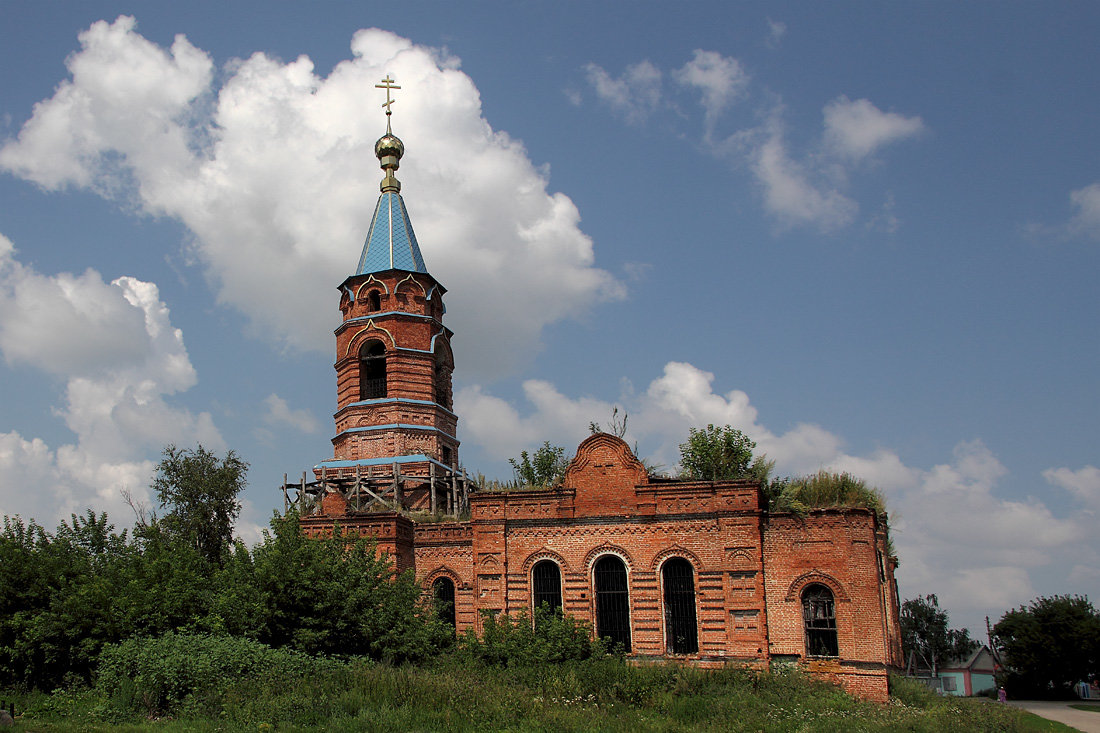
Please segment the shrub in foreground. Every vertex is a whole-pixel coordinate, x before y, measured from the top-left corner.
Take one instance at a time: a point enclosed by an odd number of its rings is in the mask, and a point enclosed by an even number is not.
[[[514,614],[495,614],[488,612],[482,613],[482,632],[480,636],[470,627],[458,638],[459,659],[490,665],[519,666],[560,663],[609,656],[609,644],[602,640],[593,640],[590,625],[569,615],[565,615],[544,605],[536,610],[533,618],[524,611]]]
[[[342,663],[285,649],[274,649],[253,640],[224,636],[168,633],[159,638],[131,639],[104,648],[98,670],[97,691],[118,711],[149,714],[176,711],[189,697],[199,694],[216,694],[244,678],[269,677],[292,679],[313,673],[331,672],[342,667]]]

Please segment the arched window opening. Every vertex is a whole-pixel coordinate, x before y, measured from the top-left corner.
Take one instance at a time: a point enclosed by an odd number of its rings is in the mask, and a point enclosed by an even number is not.
[[[369,292],[367,300],[367,306],[368,312],[376,312],[381,310],[380,295],[376,289]]]
[[[534,608],[538,609],[545,604],[551,611],[559,611],[562,607],[562,596],[561,573],[559,566],[551,560],[544,560],[535,564],[532,571],[533,592],[532,596]]]
[[[360,400],[383,398],[387,396],[386,371],[386,357],[384,344],[378,341],[368,341],[360,350]]]
[[[595,592],[596,596],[597,635],[602,638],[608,638],[617,644],[621,644],[625,652],[631,652],[628,579],[625,565],[619,557],[614,555],[605,555],[596,562],[594,569]]]
[[[456,624],[455,607],[455,583],[448,577],[439,577],[432,584],[436,610],[439,619],[453,628]]]
[[[436,360],[434,368],[434,378],[433,383],[434,401],[448,410],[452,408],[451,401],[451,394],[449,374],[444,360],[441,353],[437,352]]]
[[[676,557],[668,560],[663,566],[662,571],[666,636],[666,647],[671,654],[693,654],[698,652],[698,641],[693,567],[690,562],[683,558]]]
[[[839,656],[835,604],[833,594],[826,586],[819,584],[812,584],[805,589],[802,595],[802,599],[806,646],[806,655],[811,656],[825,656],[834,657]]]

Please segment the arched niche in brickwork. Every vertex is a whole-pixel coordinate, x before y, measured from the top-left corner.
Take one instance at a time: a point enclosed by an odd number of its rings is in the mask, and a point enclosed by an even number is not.
[[[430,572],[421,579],[421,586],[426,589],[430,589],[437,579],[443,577],[449,578],[455,585],[456,589],[460,589],[462,586],[461,580],[457,572],[445,565],[441,565]]]
[[[571,572],[568,564],[561,555],[546,548],[544,548],[530,554],[525,560],[522,566],[523,571],[525,575],[529,575],[535,563],[545,560],[549,560],[555,562],[561,569],[563,573]]]
[[[430,349],[436,356],[437,361],[441,361],[449,370],[454,370],[454,361],[453,352],[446,333],[442,332],[432,337]]]
[[[840,582],[831,575],[818,571],[811,571],[801,575],[793,581],[789,587],[785,600],[791,602],[799,600],[804,589],[811,584],[820,584],[830,589],[836,601],[851,601],[849,596]]]
[[[356,300],[364,297],[365,293],[369,288],[368,286],[374,287],[379,289],[384,293],[388,295],[390,291],[386,283],[378,279],[372,274],[369,278],[359,285],[355,294]]]
[[[733,567],[755,567],[757,561],[747,548],[727,548],[727,556],[728,564]]]
[[[419,289],[420,292],[426,299],[427,295],[427,291],[423,284],[411,274],[409,274],[394,286],[394,294],[396,295],[405,287],[410,290],[414,287]]]
[[[612,554],[618,556],[625,563],[628,575],[635,566],[633,560],[628,552],[624,549],[616,545],[604,544],[593,549],[585,556],[584,566],[590,573],[593,566],[600,556],[607,554]]]
[[[662,551],[654,557],[651,567],[652,570],[658,571],[663,563],[674,557],[678,557],[687,560],[695,569],[697,573],[701,567],[701,563],[698,557],[690,551],[678,545],[675,545]]]
[[[396,347],[396,342],[392,334],[386,329],[376,325],[373,320],[368,320],[367,324],[353,335],[343,356],[346,358],[353,353],[358,353],[358,350],[364,341],[369,340],[378,340],[389,345],[390,349]]]

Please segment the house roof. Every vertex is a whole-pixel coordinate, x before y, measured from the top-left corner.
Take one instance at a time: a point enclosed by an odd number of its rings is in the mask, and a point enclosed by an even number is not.
[[[941,670],[983,669],[994,670],[994,660],[990,651],[986,645],[982,645],[965,658],[959,658],[950,660],[941,666]]]

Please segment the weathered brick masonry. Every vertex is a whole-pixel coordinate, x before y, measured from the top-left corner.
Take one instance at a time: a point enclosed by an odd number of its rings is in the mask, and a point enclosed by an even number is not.
[[[453,601],[455,628],[478,628],[484,610],[502,613],[531,611],[538,600],[591,623],[597,633],[619,640],[636,659],[675,657],[701,665],[797,663],[868,699],[887,699],[887,669],[901,663],[894,561],[888,556],[886,519],[866,509],[813,510],[805,516],[767,513],[759,485],[750,481],[682,481],[651,477],[623,440],[598,432],[580,444],[561,485],[544,491],[473,492],[458,470],[457,418],[451,405],[452,334],[443,324],[443,287],[427,272],[394,178],[404,146],[388,131],[375,147],[386,176],[358,269],[340,287],[341,324],[336,330],[337,406],[332,458],[315,467],[313,481],[300,484],[303,531],[315,535],[330,533],[335,525],[375,538],[401,571],[412,569],[426,590]],[[416,522],[417,511],[465,516],[465,521]]]
[[[397,513],[355,514],[340,502],[331,502],[335,514],[320,511],[304,520],[307,531],[331,530],[332,523],[375,537],[402,569],[411,568],[427,590],[444,578],[453,584],[456,628],[478,627],[482,610],[509,613],[533,610],[533,568],[542,561],[559,567],[561,603],[564,612],[590,622],[598,631],[596,562],[613,554],[624,563],[628,582],[628,634],[632,656],[641,658],[672,656],[704,664],[792,662],[836,681],[855,694],[877,700],[887,699],[887,668],[901,663],[893,563],[887,556],[885,526],[872,510],[838,509],[813,511],[803,517],[762,512],[760,487],[750,481],[688,482],[650,478],[622,439],[598,433],[582,442],[561,486],[551,490],[472,493],[469,521],[418,524]],[[673,611],[661,577],[665,565],[677,557],[691,566],[697,649],[674,655],[670,629]],[[824,586],[832,595],[835,611],[836,655],[808,655],[804,595],[808,588]]]

